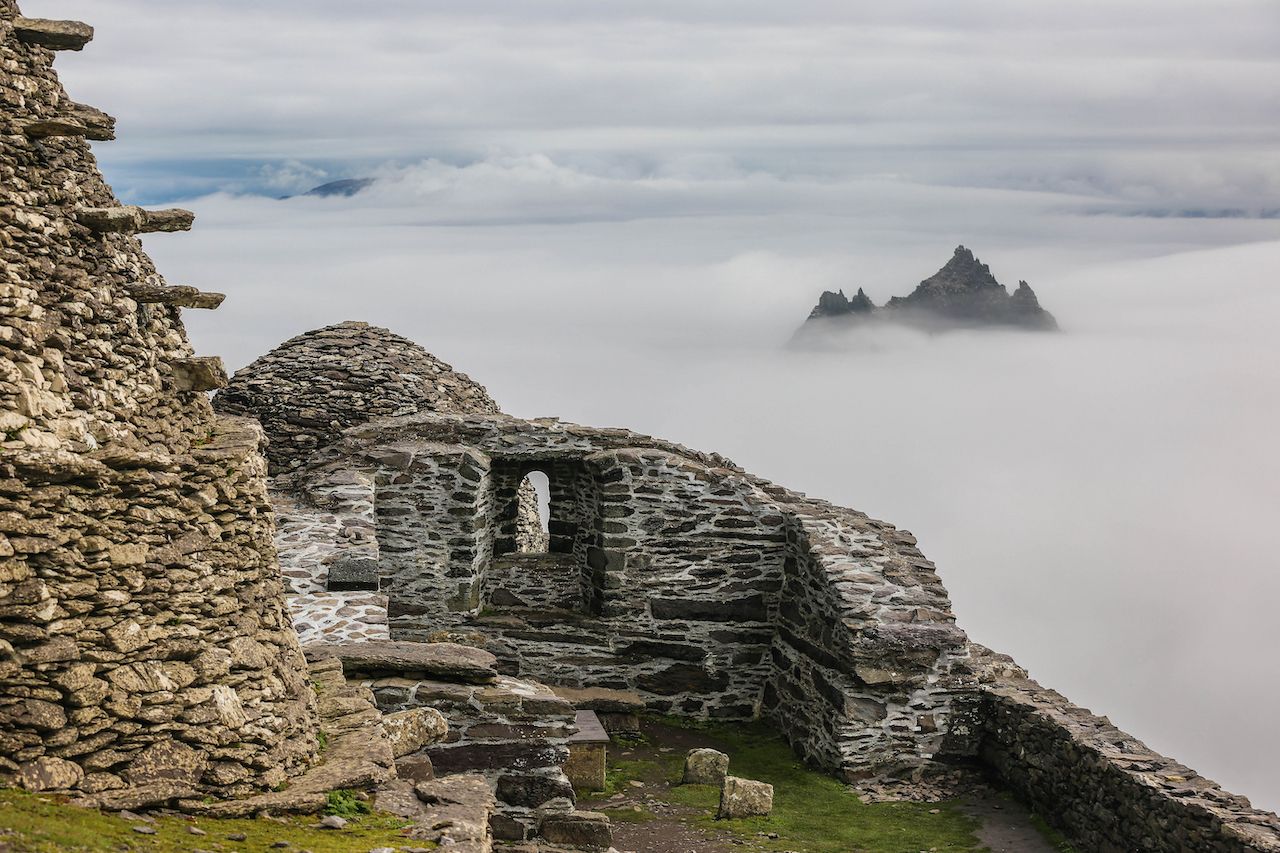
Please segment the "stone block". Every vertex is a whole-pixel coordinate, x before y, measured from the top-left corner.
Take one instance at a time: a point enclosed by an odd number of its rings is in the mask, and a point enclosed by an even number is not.
[[[378,559],[352,556],[339,556],[327,566],[326,588],[330,591],[378,591],[380,583]]]
[[[438,742],[444,738],[448,732],[448,723],[441,712],[433,708],[414,708],[384,715],[382,721],[391,744],[393,756],[397,758],[417,752],[426,746]]]
[[[429,757],[425,755],[412,755],[396,761],[397,778],[409,780],[413,782],[426,782],[435,778],[433,765]]]
[[[212,356],[210,357],[194,357],[182,359],[174,359],[170,364],[173,374],[175,391],[183,392],[201,392],[214,390],[227,387],[228,379],[220,357]]]
[[[80,50],[93,38],[94,32],[93,27],[83,22],[67,20],[58,20],[18,17],[13,21],[13,34],[20,41],[54,50]]]
[[[587,792],[604,790],[606,779],[607,744],[598,742],[570,743],[569,748],[569,756],[562,769],[576,790]]]
[[[163,740],[155,743],[138,753],[124,771],[124,777],[131,785],[140,786],[155,782],[170,781],[187,784],[195,784],[203,774],[208,760],[205,754],[185,744],[172,740]]]
[[[717,819],[730,819],[754,816],[765,816],[771,812],[773,801],[773,786],[762,782],[726,775],[722,787]]]
[[[84,778],[84,771],[78,764],[62,759],[51,757],[44,757],[22,764],[19,768],[17,779],[22,788],[33,791],[62,790],[76,787]]]
[[[607,816],[595,812],[580,811],[571,813],[546,815],[540,824],[539,831],[543,838],[550,843],[590,849],[606,850],[612,846],[612,830]]]
[[[536,808],[555,799],[567,800],[571,804],[575,802],[574,789],[566,775],[558,769],[536,773],[510,773],[500,776],[497,781],[496,794],[499,800],[510,805]]]
[[[682,784],[698,784],[723,786],[729,765],[729,756],[717,750],[707,748],[691,749],[685,759]]]
[[[144,211],[143,222],[140,231],[144,233],[185,231],[190,230],[194,222],[195,214],[188,210],[176,208],[150,211]]]
[[[79,222],[97,233],[135,233],[142,227],[145,213],[139,206],[120,206],[104,208],[82,208],[76,211],[76,217]]]

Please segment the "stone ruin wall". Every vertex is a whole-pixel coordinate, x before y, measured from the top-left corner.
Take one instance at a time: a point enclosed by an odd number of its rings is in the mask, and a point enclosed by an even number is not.
[[[635,690],[656,711],[727,718],[764,717],[810,762],[852,780],[876,774],[912,776],[931,763],[977,760],[1087,850],[1280,851],[1280,820],[1215,785],[1030,680],[1015,665],[969,643],[953,622],[944,588],[910,534],[847,509],[798,495],[744,473],[722,459],[628,432],[499,417],[453,418],[420,415],[357,428],[315,460],[303,483],[366,482],[359,506],[376,506],[378,543],[394,543],[380,558],[393,635],[411,640],[479,632],[510,671],[552,683]],[[552,482],[553,554],[508,555],[512,483],[530,467],[548,472]],[[435,686],[385,684],[374,689],[391,708],[440,703]],[[575,488],[579,501],[563,500]]]
[[[554,684],[602,686],[637,691],[655,711],[733,719],[768,716],[807,759],[851,778],[877,771],[912,771],[942,749],[957,664],[965,655],[965,636],[954,626],[944,589],[910,536],[855,512],[804,498],[747,475],[721,459],[622,430],[595,430],[552,421],[524,421],[502,416],[452,417],[420,414],[357,427],[312,458],[303,488],[328,489],[335,482],[371,481],[377,524],[379,563],[393,638],[425,641],[446,632],[481,631],[508,671]],[[519,554],[512,545],[513,486],[532,467],[551,477],[551,554]]]
[[[1083,850],[1116,853],[1141,850],[1159,853],[1243,853],[1280,851],[1280,817],[1254,808],[1245,797],[1231,794],[1185,765],[1157,753],[1131,735],[1030,679],[1011,659],[974,645],[974,666],[980,685],[956,710],[970,739],[973,751],[991,771],[1037,813],[1049,819]]]
[[[194,358],[181,322],[180,307],[215,307],[221,296],[166,284],[143,251],[136,232],[188,228],[189,213],[121,207],[98,172],[86,138],[110,139],[112,119],[68,99],[51,67],[55,46],[79,46],[92,32],[81,24],[53,28],[20,20],[14,0],[0,0],[0,439],[0,772],[31,788],[96,792],[148,785],[174,795],[243,793],[273,786],[312,761],[317,749],[314,698],[305,681],[305,664],[283,608],[257,425],[214,415],[203,392],[221,378],[217,360]]]

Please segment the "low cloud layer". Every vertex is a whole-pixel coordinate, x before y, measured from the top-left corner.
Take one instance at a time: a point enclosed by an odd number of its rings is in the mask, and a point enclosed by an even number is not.
[[[230,294],[218,312],[186,312],[195,345],[237,368],[292,334],[347,318],[386,324],[478,378],[511,413],[632,427],[726,454],[761,474],[914,529],[952,592],[963,626],[979,641],[1013,654],[1041,680],[1266,807],[1280,807],[1280,738],[1259,723],[1280,700],[1275,664],[1277,579],[1280,391],[1276,381],[1280,223],[1252,217],[1280,198],[1278,8],[1271,0],[1070,3],[817,2],[381,2],[202,0],[23,0],[26,14],[87,19],[99,28],[93,45],[56,61],[72,96],[119,116],[119,141],[95,146],[108,178],[129,201],[182,200],[199,214],[194,233],[147,236],[146,245],[170,280]],[[934,337],[884,328],[816,354],[782,347],[823,289],[864,287],[879,304],[938,269],[958,243],[968,244],[1006,285],[1026,278],[1066,330],[1060,335],[958,333]],[[355,197],[278,199],[331,179],[370,176],[380,181]],[[1160,217],[1226,209],[1238,218]]]

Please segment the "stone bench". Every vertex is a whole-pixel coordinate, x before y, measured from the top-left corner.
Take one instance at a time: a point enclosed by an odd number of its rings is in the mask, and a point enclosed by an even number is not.
[[[578,709],[575,716],[575,725],[579,731],[568,739],[569,757],[562,768],[576,791],[600,791],[605,785],[607,746],[610,738],[595,711]]]

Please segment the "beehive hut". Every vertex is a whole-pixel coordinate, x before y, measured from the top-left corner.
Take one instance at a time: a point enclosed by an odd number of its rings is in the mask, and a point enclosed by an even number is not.
[[[24,19],[13,0],[0,0],[0,434],[0,772],[30,789],[86,792],[149,791],[139,802],[215,793],[222,796],[273,787],[314,760],[317,748],[315,703],[297,640],[284,611],[257,425],[250,420],[215,415],[205,393],[226,382],[219,359],[194,355],[182,325],[182,310],[215,308],[222,295],[166,282],[141,248],[140,234],[188,229],[190,212],[121,206],[97,169],[88,141],[113,138],[113,119],[68,97],[51,66],[58,50],[82,48],[93,34],[85,23]]]

